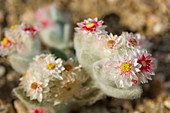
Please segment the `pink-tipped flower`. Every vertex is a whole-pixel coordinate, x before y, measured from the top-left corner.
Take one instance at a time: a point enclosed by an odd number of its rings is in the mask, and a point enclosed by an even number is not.
[[[119,45],[120,40],[117,35],[114,36],[111,34],[107,36],[106,42],[105,46],[106,44],[106,48],[110,49],[114,49],[112,48],[119,46],[120,48],[121,44]]]
[[[139,47],[139,40],[138,40],[136,35],[132,33],[124,32],[123,32],[120,38],[123,38],[120,40],[124,40],[123,41],[126,46],[126,47],[130,48],[134,48]]]
[[[128,41],[128,46],[131,47],[129,46],[134,47],[135,47],[139,46],[139,40],[138,40],[136,35],[132,33],[126,33],[126,34]]]
[[[37,31],[34,27],[26,26],[23,28],[23,31],[29,34],[30,32],[30,34],[34,39],[35,34],[36,36],[36,31]]]
[[[103,38],[104,42],[104,51],[106,54],[104,55],[109,55],[115,53],[114,51],[115,51],[122,46],[123,43],[122,42],[121,38],[120,38],[116,35],[113,36],[112,34],[108,35],[107,34],[107,38]]]
[[[0,50],[0,55],[4,56],[10,54],[14,51],[16,50],[14,49],[15,47],[11,40],[8,38],[6,37],[2,39],[4,40],[1,41]]]
[[[28,92],[27,91],[28,94],[26,95],[30,96],[31,101],[32,100],[37,99],[40,103],[43,99],[43,94],[42,81],[41,83],[38,79],[34,79],[29,81]]]
[[[43,29],[44,27],[44,29],[47,28],[49,26],[50,26],[51,23],[49,19],[45,19],[41,21],[40,22],[40,23]]]
[[[109,73],[108,76],[110,80],[113,80],[118,88],[123,88],[130,87],[136,84],[137,84],[138,78],[136,74],[136,73],[140,71],[140,67],[141,65],[137,63],[137,59],[130,55],[128,56],[124,56],[123,58],[123,56],[118,58],[116,57],[109,60],[104,64],[104,68],[103,68],[106,73]]]
[[[86,24],[86,22],[81,24],[77,24],[81,27],[82,27],[82,30],[90,31],[91,32],[96,31],[96,28],[102,23],[99,23],[95,21],[92,20],[91,22],[87,22]]]
[[[6,37],[1,41],[1,44],[2,48],[5,48],[10,46],[11,45],[11,41]]]
[[[26,27],[22,30],[26,31],[35,32],[37,30],[33,27]]]
[[[139,71],[138,76],[140,79],[141,83],[146,83],[149,81],[146,79],[152,80],[152,79],[150,75],[155,75],[154,71],[152,70],[155,68],[156,64],[153,62],[151,56],[153,55],[150,54],[145,50],[146,51],[142,51],[141,54],[137,53],[137,55],[138,61],[137,61],[140,65],[141,63],[140,72]]]
[[[32,109],[31,109],[29,113],[47,113],[48,111],[48,109],[46,108],[34,108]]]
[[[106,33],[106,31],[104,30],[106,26],[102,25],[103,23],[103,22],[101,19],[99,22],[97,18],[92,19],[90,17],[88,20],[84,20],[83,22],[77,24],[78,26],[78,27],[74,29],[78,32],[81,31],[84,31],[90,33],[98,33],[96,34]]]
[[[38,26],[43,29],[45,29],[50,26],[52,25],[52,21],[50,19],[49,15],[50,7],[52,7],[52,5],[48,5],[44,7],[39,9],[35,12],[35,21],[36,21]]]
[[[119,60],[118,62],[118,66],[117,66],[114,68],[120,71],[120,75],[122,76],[125,75],[126,77],[130,77],[132,75],[136,76],[134,75],[136,74],[134,73],[139,71],[139,68],[138,70],[139,66],[136,61],[132,61],[132,60],[125,59],[124,61]],[[136,67],[137,65],[138,67]]]

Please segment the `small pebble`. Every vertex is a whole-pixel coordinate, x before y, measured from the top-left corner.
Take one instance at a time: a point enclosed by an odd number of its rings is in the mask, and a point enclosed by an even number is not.
[[[0,101],[0,113],[7,113],[9,109],[10,105],[9,104],[5,104],[1,99]]]
[[[169,110],[170,108],[170,98],[169,100],[165,100],[164,102],[165,108],[166,106]]]
[[[140,113],[145,111],[144,105],[140,104],[137,104],[136,108]]]
[[[17,80],[19,80],[19,74],[17,72],[13,71],[10,72],[6,75],[7,79],[9,82]]]
[[[27,110],[27,109],[21,101],[17,100],[15,100],[14,103],[15,108],[17,112],[18,113],[28,113]]]
[[[0,78],[4,75],[6,70],[4,66],[0,65]]]
[[[1,24],[4,20],[4,13],[1,9],[0,11],[0,22]]]

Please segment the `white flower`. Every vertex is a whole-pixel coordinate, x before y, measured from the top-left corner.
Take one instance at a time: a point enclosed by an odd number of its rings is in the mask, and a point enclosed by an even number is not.
[[[55,57],[52,55],[51,54],[47,55],[44,59],[44,62],[42,66],[43,66],[43,69],[45,73],[44,72],[44,76],[48,76],[47,75],[52,77],[53,79],[53,77],[57,78],[61,80],[63,79],[60,73],[63,71],[64,71],[65,68],[63,66],[63,61],[59,58],[55,60]]]
[[[138,40],[136,35],[132,33],[124,32],[123,31],[122,35],[121,35],[124,40],[127,47],[130,48],[134,48],[139,46],[139,40]]]
[[[29,94],[27,91],[28,95],[28,97],[29,95],[31,100],[36,99],[40,102],[42,101],[43,97],[42,93],[43,89],[41,85],[42,85],[42,81],[41,83],[38,79],[33,79],[33,76],[32,78],[33,80],[28,81],[30,82],[28,88]]]
[[[135,35],[131,33],[125,32],[124,32],[119,36],[120,44],[118,49],[117,47],[117,54],[124,55],[124,54],[127,55],[131,54],[136,55],[136,52],[140,51],[140,48],[139,41]]]
[[[63,60],[59,58],[55,59],[57,58],[53,55],[51,54],[42,54],[40,55],[34,57],[35,64],[34,62],[35,67],[37,67],[42,73],[42,77],[49,81],[52,80],[58,79],[61,80],[64,78],[61,75],[61,71],[62,73],[65,69],[63,65]],[[34,67],[33,65],[32,67]]]
[[[120,48],[122,45],[123,44],[121,38],[116,35],[113,36],[113,34],[108,35],[106,37],[108,38],[103,38],[104,42],[104,51],[105,53],[111,55],[109,54],[113,54],[115,51],[119,50],[117,49]]]
[[[50,90],[49,89],[47,86],[48,84],[46,80],[44,79],[42,79],[41,74],[41,73],[31,70],[30,72],[27,72],[25,76],[24,75],[20,84],[23,87],[26,92],[27,96],[29,96],[31,100],[39,100],[37,101],[42,102],[43,98],[44,100],[46,96],[44,96],[48,94],[46,93]]]
[[[31,63],[30,63],[29,67],[27,71],[20,80],[21,80],[21,84],[20,82],[21,87],[23,87],[27,94],[27,96],[29,96],[31,100],[37,100],[40,102],[41,102],[46,99],[47,100],[49,100],[50,97],[48,96],[50,95],[49,92],[51,87],[57,87],[57,88],[61,85],[60,83],[63,78],[61,74],[62,71],[64,71],[63,62],[61,59],[55,59],[57,58],[53,56],[55,55],[49,54],[41,54],[43,55],[36,56],[34,59],[35,61]]]

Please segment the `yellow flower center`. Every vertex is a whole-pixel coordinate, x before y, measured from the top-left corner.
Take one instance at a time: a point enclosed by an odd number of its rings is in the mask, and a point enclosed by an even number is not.
[[[12,25],[10,29],[13,30],[17,28],[17,25],[13,25],[13,27]]]
[[[142,65],[145,67],[146,66],[146,62],[145,61],[141,61]]]
[[[10,41],[6,38],[4,38],[1,43],[3,47],[4,46],[7,45],[9,42]]]
[[[87,23],[86,26],[88,28],[90,28],[94,26],[96,24],[92,23]]]
[[[123,63],[121,66],[121,71],[124,72],[129,72],[131,70],[131,66],[127,63]]]
[[[31,89],[35,89],[33,90],[37,89],[38,85],[36,82],[33,82],[31,85]]]
[[[66,71],[69,71],[73,68],[72,65],[68,64],[65,64],[64,67]]]
[[[55,64],[53,63],[49,63],[46,68],[50,70],[54,69],[55,68]]]
[[[130,42],[132,42],[132,44],[137,45],[137,43],[136,39],[132,39],[134,38],[130,39]]]
[[[114,40],[108,40],[107,43],[107,47],[112,48],[114,46],[115,42]]]

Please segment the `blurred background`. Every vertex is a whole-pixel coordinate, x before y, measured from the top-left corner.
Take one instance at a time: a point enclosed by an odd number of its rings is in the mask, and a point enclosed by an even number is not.
[[[75,37],[74,36],[74,27],[76,27],[76,23],[88,18],[93,18],[98,17],[99,21],[101,18],[107,26],[106,30],[111,33],[120,35],[122,31],[126,31],[136,33],[140,33],[145,36],[148,37],[152,44],[149,50],[152,54],[158,61],[156,73],[152,81],[148,84],[142,85],[143,89],[143,93],[141,98],[134,100],[124,100],[107,97],[99,101],[92,105],[78,106],[80,105],[74,105],[69,113],[170,113],[170,9],[170,0],[0,0],[0,38],[2,39],[4,36],[4,32],[5,28],[9,27],[15,24],[20,24],[23,22],[26,24],[33,25],[35,21],[34,16],[35,11],[39,8],[45,7],[53,2],[62,13],[68,13],[70,19],[71,27],[71,38]],[[25,113],[25,108],[19,100],[13,95],[12,90],[14,87],[18,86],[20,74],[19,74],[12,69],[8,61],[4,57],[0,57],[0,113]]]

